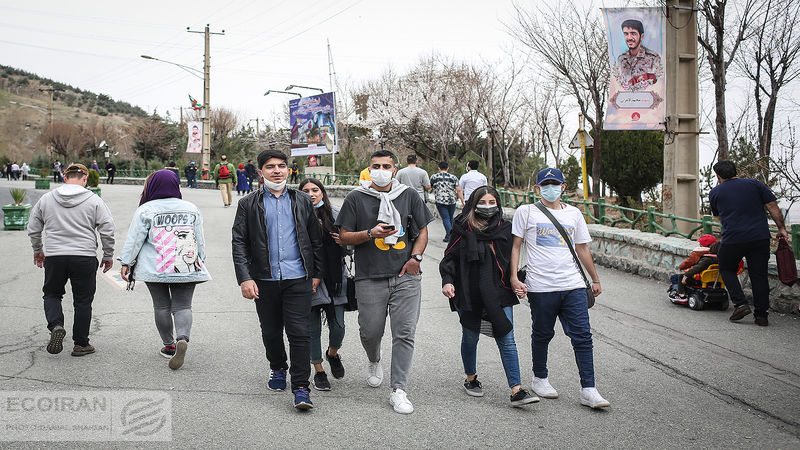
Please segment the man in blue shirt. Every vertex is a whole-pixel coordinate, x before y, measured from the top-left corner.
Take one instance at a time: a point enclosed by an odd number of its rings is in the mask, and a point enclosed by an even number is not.
[[[731,161],[725,160],[716,163],[713,167],[718,179],[719,184],[710,191],[709,198],[713,215],[719,217],[722,225],[721,243],[718,254],[720,272],[735,308],[729,320],[737,321],[750,314],[751,310],[745,297],[737,275],[739,263],[745,257],[752,288],[755,324],[762,326],[768,326],[769,290],[767,269],[770,253],[770,241],[771,237],[764,208],[765,207],[778,228],[778,235],[788,236],[782,214],[777,205],[775,196],[766,185],[757,180],[748,178],[738,178],[735,164]]]
[[[294,397],[294,406],[302,411],[314,407],[309,397],[310,359],[310,343],[309,320],[312,296],[321,281],[323,271],[321,226],[315,214],[311,198],[303,192],[287,188],[286,183],[289,172],[286,155],[279,151],[265,150],[258,155],[259,174],[265,187],[239,200],[232,231],[232,247],[234,267],[243,297],[254,300],[262,331],[262,338],[271,372],[268,388],[274,391],[281,391],[286,389],[287,357],[283,341],[283,328],[289,341],[291,387]]]

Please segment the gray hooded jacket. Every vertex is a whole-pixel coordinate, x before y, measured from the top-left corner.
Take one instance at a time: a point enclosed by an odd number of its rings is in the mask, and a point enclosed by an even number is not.
[[[66,184],[42,196],[32,209],[27,229],[34,253],[41,253],[43,248],[42,231],[46,234],[46,256],[63,256],[63,255],[96,257],[98,243],[95,228],[99,233],[103,251],[103,260],[113,260],[115,225],[110,211],[102,199],[82,186],[73,184]]]

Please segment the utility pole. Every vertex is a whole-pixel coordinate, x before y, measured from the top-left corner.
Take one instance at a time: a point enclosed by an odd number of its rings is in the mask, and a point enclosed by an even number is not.
[[[203,108],[201,112],[201,116],[203,125],[202,148],[202,166],[201,170],[205,172],[206,178],[210,169],[210,141],[211,137],[210,120],[210,113],[211,109],[210,104],[210,35],[224,35],[226,31],[216,32],[210,32],[210,24],[206,24],[204,31],[195,31],[187,27],[187,32],[204,34],[204,87]]]
[[[53,121],[53,110],[54,92],[59,91],[64,91],[60,88],[49,87],[47,88],[39,88],[39,92],[49,92],[48,116],[48,125],[52,127]]]
[[[256,119],[250,119],[249,122],[251,122],[255,121],[256,123],[256,134],[257,138],[260,134],[259,123],[259,118],[254,118]]]
[[[338,117],[336,110],[336,97],[333,86],[336,72],[335,71],[332,55],[329,39],[327,39],[328,64],[329,70],[329,85],[330,91],[334,92],[333,100],[334,112],[334,148],[331,154],[332,168],[334,176],[336,172],[335,157],[336,150],[338,147],[339,142],[338,137],[338,123],[335,122]]]
[[[666,4],[667,25],[665,31],[666,55],[666,127],[664,151],[664,167],[662,195],[664,213],[689,218],[699,218],[699,121],[698,104],[699,106],[696,6],[696,0],[668,0]],[[691,224],[680,222],[678,228],[684,232],[690,231]]]

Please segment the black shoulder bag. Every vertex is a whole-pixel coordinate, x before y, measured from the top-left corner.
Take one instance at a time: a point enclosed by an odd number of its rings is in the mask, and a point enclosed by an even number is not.
[[[595,297],[593,292],[591,283],[585,274],[582,266],[572,244],[570,237],[558,221],[541,202],[536,202],[536,207],[540,209],[545,216],[550,220],[559,232],[566,243],[571,253],[585,283],[586,287],[587,304],[588,308],[593,308],[595,301]]]
[[[345,311],[358,311],[358,306],[356,296],[355,283],[353,267],[353,256],[348,254],[349,261],[348,270],[348,274],[346,280],[346,291],[347,303],[345,306]]]

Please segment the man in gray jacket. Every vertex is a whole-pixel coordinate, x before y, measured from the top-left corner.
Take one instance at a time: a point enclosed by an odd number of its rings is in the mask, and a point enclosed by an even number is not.
[[[71,282],[74,306],[73,343],[72,356],[81,356],[95,352],[94,347],[88,343],[91,318],[91,307],[96,288],[96,274],[98,263],[96,254],[97,240],[95,229],[99,232],[103,250],[102,266],[104,273],[111,269],[113,261],[115,225],[109,209],[101,199],[85,188],[89,171],[83,164],[71,164],[65,172],[65,185],[42,196],[32,209],[27,230],[33,247],[35,265],[46,270],[43,288],[44,310],[51,336],[46,350],[52,354],[61,353],[62,343],[66,334],[61,302],[64,294],[67,280]],[[42,231],[46,233],[46,249],[43,250]]]

